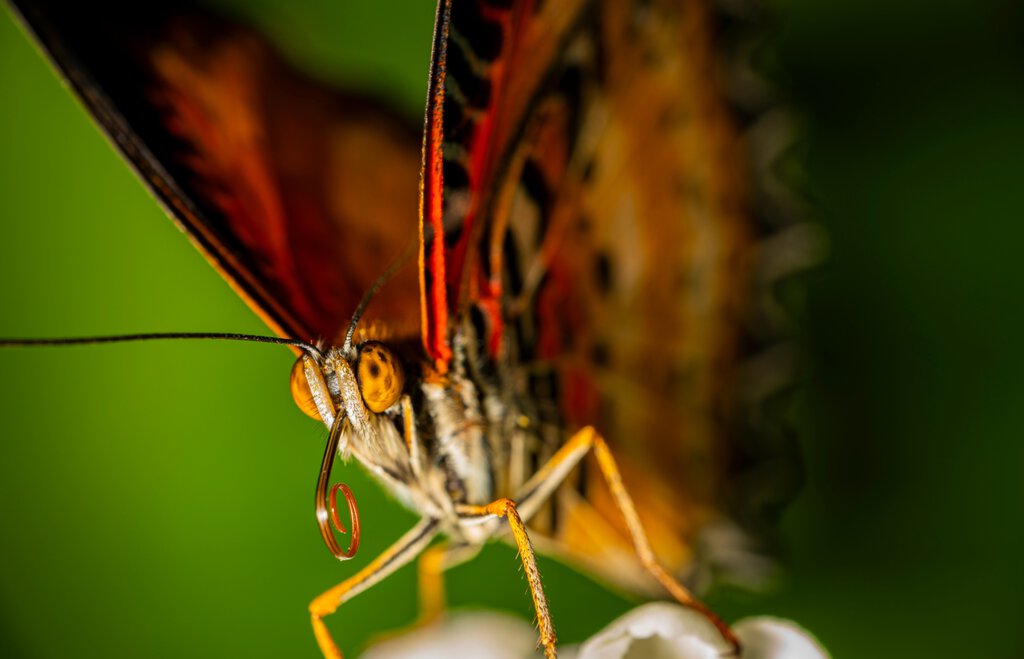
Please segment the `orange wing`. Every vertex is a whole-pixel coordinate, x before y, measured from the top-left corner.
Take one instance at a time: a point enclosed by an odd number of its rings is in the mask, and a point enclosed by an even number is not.
[[[491,205],[500,191],[497,184],[510,164],[505,158],[519,139],[537,92],[585,3],[577,0],[552,3],[474,0],[440,1],[435,30],[423,154],[422,240],[423,337],[428,352],[443,371],[450,356],[447,333],[449,315],[461,312],[467,299],[487,311],[491,322],[491,350],[498,353],[502,325],[501,302],[503,296],[500,270],[491,268],[490,251],[480,247],[482,234],[497,235]]]
[[[333,339],[344,329],[359,299],[390,262],[415,243],[420,144],[416,122],[404,120],[370,99],[341,94],[294,72],[266,41],[245,27],[176,3],[135,3],[104,11],[89,3],[27,2],[18,4],[21,13],[110,138],[181,227],[269,325],[280,334],[305,340]],[[415,271],[409,266],[375,300],[366,317],[385,318],[402,333],[418,331]]]
[[[543,424],[558,425],[565,434],[588,424],[596,426],[614,449],[659,555],[680,572],[693,572],[700,564],[744,556],[730,519],[754,525],[792,492],[791,443],[774,437],[768,445],[740,403],[747,384],[744,362],[754,351],[747,324],[754,309],[757,222],[748,204],[745,144],[724,94],[713,10],[705,2],[676,0],[551,2],[453,1],[439,8],[425,153],[423,221],[438,236],[425,250],[427,351],[441,364],[447,359],[446,337],[472,307],[486,316],[491,356],[515,372],[518,400],[530,400]],[[562,507],[545,527],[555,545],[614,581],[639,587],[644,583],[620,520],[596,469],[590,469],[577,485],[562,492]],[[742,571],[758,563],[747,554],[728,567]],[[704,544],[714,556],[696,557]]]

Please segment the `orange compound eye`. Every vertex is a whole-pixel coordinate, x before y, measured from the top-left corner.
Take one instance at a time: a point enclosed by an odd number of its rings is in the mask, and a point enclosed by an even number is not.
[[[312,395],[305,373],[303,358],[300,356],[294,364],[291,370],[290,377],[290,387],[293,399],[302,412],[314,419],[321,420],[321,418]]]
[[[360,347],[358,360],[357,375],[361,394],[366,405],[373,412],[380,413],[391,407],[400,397],[404,384],[404,374],[401,364],[392,352],[381,343],[369,340]]]

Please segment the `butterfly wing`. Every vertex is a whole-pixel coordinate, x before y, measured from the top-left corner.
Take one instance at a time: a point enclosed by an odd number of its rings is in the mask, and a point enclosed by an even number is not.
[[[439,4],[435,32],[424,147],[422,225],[427,232],[421,257],[423,282],[423,333],[426,350],[443,369],[451,354],[447,341],[448,316],[464,311],[467,298],[486,312],[491,323],[490,348],[498,351],[502,326],[501,301],[503,297],[501,271],[493,271],[488,244],[502,232],[501,219],[490,205],[509,190],[499,188],[500,181],[509,179],[511,146],[521,138],[523,123],[533,108],[534,96],[572,25],[585,3],[575,0],[553,3],[472,0],[462,1],[443,0]]]
[[[391,261],[416,242],[416,188],[420,157],[419,128],[370,99],[342,94],[294,72],[266,40],[249,29],[187,5],[171,3],[124,3],[104,7],[91,3],[43,2],[15,2],[22,16],[102,128],[179,225],[246,300],[278,334],[305,340],[334,339],[345,327],[359,299]],[[376,298],[366,318],[387,318],[397,331],[415,332],[418,326],[415,272],[410,266]]]
[[[519,396],[532,401],[541,420],[567,430],[593,423],[612,444],[659,554],[678,570],[691,566],[698,533],[724,514],[730,474],[746,459],[731,412],[733,394],[740,388],[754,223],[744,203],[742,145],[722,97],[714,60],[710,10],[701,2],[448,0],[439,3],[426,130],[422,142],[408,124],[369,100],[337,94],[291,71],[261,37],[194,9],[146,6],[112,11],[47,2],[22,3],[18,8],[90,110],[151,189],[220,270],[279,333],[299,338],[337,337],[362,293],[415,238],[416,180],[422,165],[422,307],[418,306],[413,268],[380,293],[366,316],[385,318],[400,331],[421,326],[427,352],[442,371],[448,358],[448,328],[471,309],[483,312],[489,354],[518,368]],[[564,505],[543,529],[565,550],[624,583],[637,571],[617,515],[593,469],[563,493]]]
[[[678,573],[692,572],[701,537],[728,518],[739,469],[751,461],[735,402],[743,384],[742,363],[748,353],[745,320],[750,315],[756,224],[748,206],[743,139],[722,96],[711,9],[704,3],[673,0],[536,3],[468,1],[440,5],[425,150],[424,225],[444,240],[426,241],[424,318],[428,352],[441,364],[449,357],[444,330],[471,312],[484,319],[490,357],[509,366],[522,405],[533,410],[542,425],[558,425],[563,434],[593,424],[612,445],[658,554]],[[644,583],[625,528],[596,468],[591,468],[562,493],[561,508],[535,525],[555,542],[550,546],[586,563],[613,581],[641,588]]]

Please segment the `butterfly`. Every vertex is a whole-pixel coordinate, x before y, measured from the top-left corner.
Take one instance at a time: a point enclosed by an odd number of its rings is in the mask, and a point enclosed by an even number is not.
[[[724,417],[744,341],[742,322],[753,228],[743,209],[738,140],[710,73],[710,14],[700,3],[515,3],[455,2],[438,7],[425,137],[373,100],[330,93],[285,69],[256,35],[205,14],[119,16],[104,27],[83,16],[26,12],[29,21],[145,180],[268,323],[283,336],[340,343],[363,294],[380,284],[362,319],[361,344],[342,345],[331,368],[309,358],[296,373],[315,383],[319,371],[335,407],[306,406],[330,426],[344,453],[353,453],[414,509],[432,512],[386,557],[412,557],[442,528],[454,537],[452,557],[498,531],[512,510],[479,509],[504,491],[534,515],[531,537],[625,587],[650,591],[652,581],[637,562],[621,509],[598,463],[565,481],[544,478],[607,437],[622,471],[657,554],[675,571],[693,568],[697,534],[723,518],[720,492],[736,456]],[[559,488],[556,505],[526,496],[534,488]],[[405,384],[366,389],[375,369]],[[387,282],[380,277],[391,263],[406,266]],[[329,419],[343,402],[348,426]],[[408,244],[418,245],[419,258],[401,261]],[[332,651],[327,632],[317,627],[322,648]],[[572,434],[593,425],[601,434]],[[315,626],[331,604],[314,613]]]

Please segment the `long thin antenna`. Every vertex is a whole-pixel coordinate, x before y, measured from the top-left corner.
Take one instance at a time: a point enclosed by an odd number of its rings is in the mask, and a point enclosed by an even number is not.
[[[9,347],[28,347],[82,345],[154,340],[198,339],[244,341],[282,345],[299,348],[320,359],[324,358],[322,352],[315,346],[302,341],[277,337],[232,333],[202,332],[195,333],[187,332],[167,332],[165,333],[147,333],[86,337],[21,339],[17,338],[0,338],[0,348]]]
[[[350,356],[354,333],[360,319],[369,304],[382,287],[403,267],[416,252],[419,243],[414,243],[401,254],[374,282],[361,299],[350,321],[343,344],[342,353]]]

